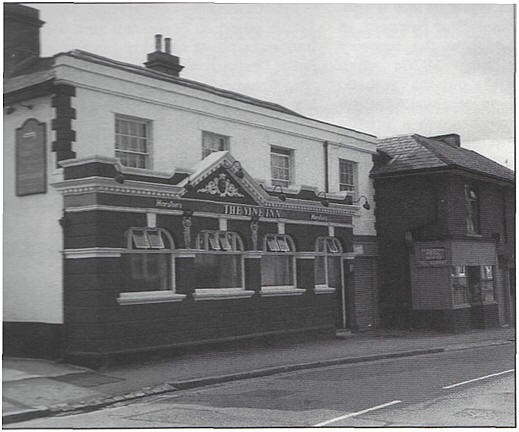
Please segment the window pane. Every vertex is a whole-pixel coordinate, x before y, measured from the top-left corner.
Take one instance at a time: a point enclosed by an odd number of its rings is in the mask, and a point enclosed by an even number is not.
[[[328,238],[327,240],[328,250],[329,252],[334,253],[338,253],[339,251],[337,245],[332,238]]]
[[[218,239],[217,234],[213,233],[209,233],[208,237],[209,243],[210,248],[213,250],[221,250],[220,244]]]
[[[130,253],[128,254],[122,254],[121,258],[122,274],[122,284],[121,288],[122,292],[136,292],[166,290],[171,289],[171,257],[169,254],[147,253]]]
[[[220,234],[219,237],[220,243],[222,250],[228,251],[232,250],[232,247],[228,237],[226,234]]]
[[[278,237],[277,240],[277,242],[279,246],[280,251],[285,252],[289,252],[290,250],[290,248],[286,238],[282,237]]]
[[[165,247],[164,244],[161,233],[159,231],[153,230],[147,230],[147,234],[149,243],[151,248],[158,249],[162,249]]]
[[[341,256],[327,256],[328,274],[328,281],[327,283],[329,287],[340,288],[342,284],[341,269]]]
[[[327,283],[326,278],[325,268],[326,262],[326,257],[322,256],[316,256],[314,261],[315,277],[315,285],[324,285]]]
[[[140,249],[146,249],[150,247],[150,246],[149,242],[144,230],[132,230],[132,236],[134,247]]]
[[[280,251],[280,247],[278,243],[275,239],[274,237],[269,237],[268,239],[267,237],[267,242],[268,250],[274,252],[278,252]]]
[[[242,287],[242,264],[241,255],[227,254],[205,254],[201,253],[196,255],[195,260],[195,264],[197,283],[197,288],[238,288]]]
[[[262,264],[261,262],[262,286],[294,285],[293,270],[293,255],[265,255],[261,258]]]

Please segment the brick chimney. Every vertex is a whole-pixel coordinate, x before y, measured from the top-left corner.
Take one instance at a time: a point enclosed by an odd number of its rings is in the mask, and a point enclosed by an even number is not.
[[[34,8],[13,3],[4,3],[4,76],[9,76],[12,70],[21,62],[30,58],[38,58],[40,55],[40,27],[45,23],[39,19],[39,10]]]
[[[435,140],[440,141],[441,141],[453,147],[460,147],[460,136],[457,134],[451,133],[453,134],[448,134],[429,137],[427,138]]]
[[[180,72],[185,67],[179,64],[179,57],[175,56],[171,54],[171,38],[165,38],[165,52],[162,51],[162,34],[155,34],[155,51],[147,55],[147,60],[144,64],[147,68],[178,77]]]

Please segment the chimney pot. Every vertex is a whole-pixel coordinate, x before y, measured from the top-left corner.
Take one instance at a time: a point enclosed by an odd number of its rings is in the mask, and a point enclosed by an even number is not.
[[[451,134],[447,134],[429,137],[427,138],[444,142],[452,147],[459,147],[461,146],[460,137],[458,134],[452,133]]]
[[[165,51],[167,54],[171,54],[171,38],[167,37],[169,38],[165,38]]]
[[[155,50],[160,52],[162,49],[162,34],[156,34],[155,37]]]

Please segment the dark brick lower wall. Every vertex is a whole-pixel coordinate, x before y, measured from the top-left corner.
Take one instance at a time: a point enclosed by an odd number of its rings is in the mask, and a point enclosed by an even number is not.
[[[17,357],[31,357],[51,359],[60,358],[62,354],[63,344],[63,324],[55,324],[32,322],[3,322],[3,355]]]
[[[492,304],[488,305],[475,305],[471,307],[449,310],[435,310],[421,311],[415,310],[410,312],[410,328],[431,329],[449,332],[461,332],[473,328],[491,328],[499,326],[498,308],[497,304]]]
[[[173,302],[127,305],[120,305],[116,302],[117,290],[114,286],[114,272],[110,272],[109,259],[103,262],[104,277],[112,276],[109,285],[105,284],[101,271],[95,278],[98,289],[89,288],[88,280],[93,276],[86,274],[69,274],[65,297],[67,305],[66,312],[67,331],[66,356],[69,361],[80,362],[82,358],[100,358],[119,353],[155,350],[178,346],[258,336],[269,334],[325,329],[334,330],[335,308],[335,296],[331,294],[317,294],[307,293],[295,296],[263,297],[259,296],[239,299],[199,300],[186,299],[180,302]],[[85,273],[89,267],[82,259]],[[69,270],[76,270],[74,262],[73,267],[65,266]],[[116,260],[112,260],[115,270]]]
[[[454,333],[466,331],[471,328],[471,312],[470,308],[459,308],[461,309],[443,310],[414,310],[409,313],[409,327],[416,329],[428,329]]]
[[[498,304],[489,304],[487,305],[478,305],[472,306],[471,323],[473,328],[483,328],[481,329],[499,327],[499,321]]]

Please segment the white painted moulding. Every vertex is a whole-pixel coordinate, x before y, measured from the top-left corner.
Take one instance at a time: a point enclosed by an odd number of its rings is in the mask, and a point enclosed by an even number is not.
[[[141,304],[151,303],[172,302],[178,302],[183,300],[186,296],[185,294],[178,294],[172,291],[168,290],[162,291],[156,291],[136,292],[132,292],[120,293],[118,300],[118,303],[122,305]]]
[[[255,292],[251,290],[247,290],[240,288],[207,288],[203,289],[196,289],[192,297],[196,300],[217,300],[226,299],[245,298],[252,297]]]
[[[307,290],[290,286],[266,286],[262,287],[260,292],[262,297],[277,296],[298,295],[302,295]]]

